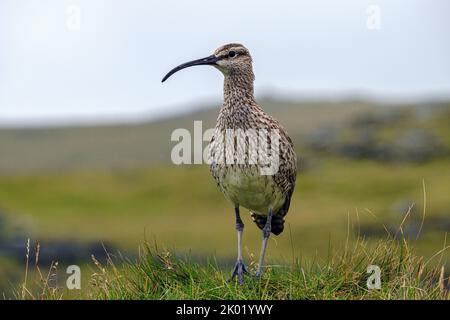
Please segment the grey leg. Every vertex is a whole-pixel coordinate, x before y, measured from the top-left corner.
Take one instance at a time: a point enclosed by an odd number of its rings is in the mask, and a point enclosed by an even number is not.
[[[240,217],[239,209],[239,205],[235,208],[236,220],[236,227],[238,238],[238,257],[230,280],[237,276],[240,284],[243,284],[244,280],[243,281],[244,275],[245,274],[249,273],[248,272],[243,262],[242,251],[242,237],[243,233],[244,225]]]
[[[256,273],[256,277],[260,278],[262,274],[262,267],[263,263],[268,240],[271,232],[272,209],[270,209],[268,215],[267,220],[262,232],[263,234],[263,239],[258,268]]]

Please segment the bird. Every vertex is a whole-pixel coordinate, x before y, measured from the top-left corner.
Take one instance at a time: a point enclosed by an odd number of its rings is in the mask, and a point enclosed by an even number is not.
[[[164,82],[175,73],[183,69],[194,66],[207,65],[215,67],[224,75],[223,94],[224,98],[209,145],[208,158],[211,173],[220,190],[234,207],[235,221],[235,226],[237,233],[237,259],[232,272],[230,280],[237,277],[240,284],[244,284],[244,275],[249,274],[242,255],[242,244],[244,225],[240,213],[240,207],[246,208],[250,213],[251,218],[258,228],[262,230],[262,242],[258,266],[255,274],[255,278],[261,278],[263,265],[268,241],[270,234],[278,235],[282,233],[284,229],[285,217],[289,209],[296,182],[297,170],[297,156],[294,150],[294,145],[286,131],[276,119],[265,112],[255,99],[254,92],[254,84],[253,61],[249,51],[244,45],[237,43],[228,43],[217,48],[212,55],[182,64],[169,71],[161,81]],[[235,158],[237,150],[243,150],[239,146],[223,150],[227,141],[237,142],[240,133],[252,130],[262,132],[277,132],[278,145],[272,146],[273,139],[268,136],[265,142],[270,143],[270,151],[278,154],[277,170],[272,174],[261,174],[263,164],[249,161],[250,154],[245,150],[244,163],[238,163],[231,161],[213,161],[228,157]],[[247,135],[244,140],[244,147],[248,147],[257,137],[253,135]],[[232,132],[231,140],[227,140],[227,132]]]

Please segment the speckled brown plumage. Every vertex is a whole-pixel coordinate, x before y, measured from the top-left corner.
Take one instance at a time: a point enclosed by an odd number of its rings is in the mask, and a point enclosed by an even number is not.
[[[296,165],[297,161],[292,142],[286,132],[276,120],[262,110],[255,100],[253,84],[255,79],[252,68],[252,59],[248,50],[241,44],[231,43],[218,48],[213,55],[207,57],[182,64],[172,70],[163,78],[163,82],[173,74],[188,67],[200,65],[211,65],[220,70],[224,75],[224,102],[219,114],[214,132],[209,145],[209,156],[210,170],[220,189],[228,200],[232,202],[235,208],[236,222],[236,228],[238,236],[238,257],[232,273],[232,278],[236,276],[242,284],[244,274],[248,273],[242,258],[242,238],[244,226],[239,210],[241,206],[250,210],[252,219],[263,232],[263,239],[260,257],[256,276],[260,277],[262,273],[262,267],[268,239],[271,232],[277,236],[284,230],[284,218],[288,211],[295,184],[297,170]],[[277,170],[262,174],[262,170],[267,163],[275,163],[265,160],[273,160],[274,154],[277,161]],[[257,148],[257,155],[258,161],[253,161],[255,152],[250,152],[249,147],[262,142],[268,146],[268,150]],[[260,132],[268,132],[264,135],[260,136]],[[232,135],[226,135],[230,130]],[[274,131],[277,136],[271,136]]]
[[[295,185],[297,169],[296,165],[297,161],[292,142],[287,134],[278,121],[263,111],[254,98],[253,82],[255,78],[252,69],[252,60],[250,54],[246,48],[239,44],[230,44],[217,49],[215,53],[216,56],[227,56],[230,51],[235,51],[238,55],[233,62],[226,62],[218,67],[224,74],[224,102],[219,114],[213,137],[210,144],[210,159],[214,158],[217,152],[222,152],[216,141],[217,137],[221,137],[226,129],[240,129],[244,130],[253,129],[265,129],[269,130],[276,129],[280,134],[279,171],[272,176],[261,176],[255,169],[256,165],[221,164],[211,163],[210,168],[211,172],[220,189],[235,206],[240,205],[246,206],[239,202],[239,197],[233,197],[229,195],[229,188],[226,177],[232,172],[237,175],[259,175],[256,179],[261,179],[266,184],[274,183],[272,187],[279,190],[272,190],[263,196],[270,198],[277,192],[281,192],[284,198],[282,204],[273,209],[272,227],[271,232],[278,236],[284,229],[284,217],[288,212],[291,198]],[[268,212],[258,212],[255,208],[247,207],[251,212],[252,219],[261,230],[265,226]],[[235,60],[240,58],[240,62]]]

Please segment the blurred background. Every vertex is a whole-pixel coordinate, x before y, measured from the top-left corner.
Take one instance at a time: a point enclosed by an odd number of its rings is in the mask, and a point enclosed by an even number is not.
[[[221,105],[223,76],[211,67],[199,67],[180,72],[162,85],[160,81],[166,72],[180,63],[210,55],[216,47],[229,42],[241,42],[251,50],[254,62],[256,96],[265,110],[280,120],[294,141],[299,160],[299,174],[284,235],[270,238],[268,259],[291,261],[293,255],[307,259],[326,258],[330,246],[338,248],[345,244],[348,228],[370,241],[396,233],[406,212],[410,216],[403,232],[413,240],[416,251],[428,258],[444,247],[450,226],[450,58],[450,4],[447,0],[349,1],[250,1],[240,2],[108,0],[1,0],[0,5],[0,293],[7,297],[12,285],[23,280],[27,237],[41,245],[40,263],[47,267],[52,260],[67,264],[88,263],[91,255],[102,256],[104,249],[132,256],[137,254],[137,247],[146,239],[180,254],[189,253],[201,260],[213,255],[224,264],[231,264],[235,257],[236,240],[233,209],[217,189],[206,165],[173,165],[170,159],[172,131],[178,128],[193,130],[193,120],[202,120],[204,130],[213,127]],[[244,211],[246,260],[259,252],[261,234]],[[421,229],[423,213],[426,221]]]

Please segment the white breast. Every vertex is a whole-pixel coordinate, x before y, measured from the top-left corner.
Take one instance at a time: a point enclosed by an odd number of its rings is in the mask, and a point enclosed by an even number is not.
[[[225,196],[232,202],[259,214],[264,215],[268,214],[270,208],[272,208],[273,212],[277,212],[283,204],[285,199],[279,188],[275,183],[272,176],[261,175],[258,166],[228,166],[222,169],[221,182],[221,189]]]

